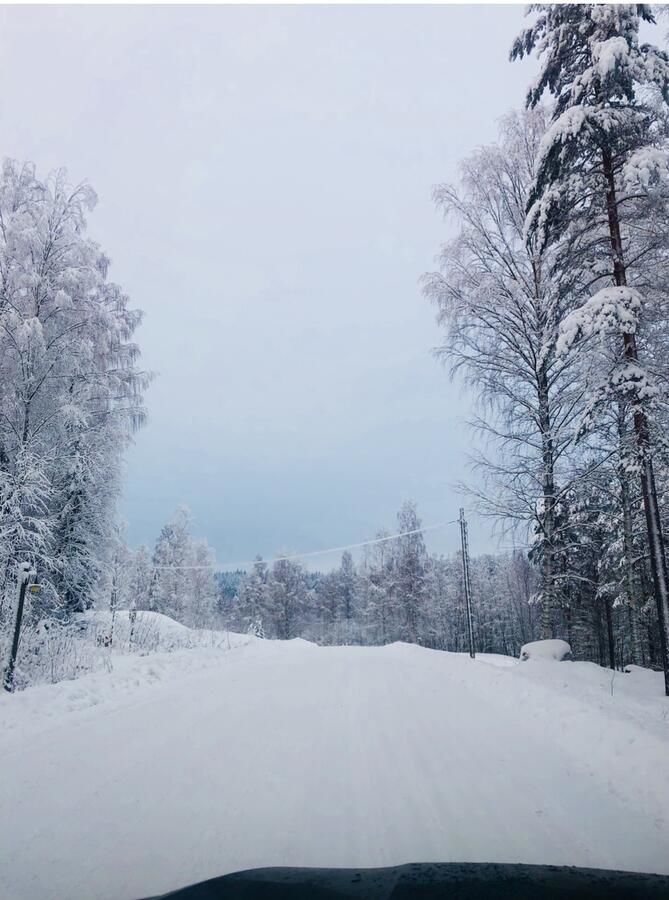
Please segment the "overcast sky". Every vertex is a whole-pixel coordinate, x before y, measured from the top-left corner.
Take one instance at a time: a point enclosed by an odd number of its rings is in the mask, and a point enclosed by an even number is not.
[[[457,162],[477,145],[495,139],[498,117],[522,102],[531,70],[507,61],[510,42],[523,23],[523,7],[4,7],[0,10],[1,154],[35,161],[42,175],[55,166],[67,166],[72,181],[89,180],[101,198],[89,228],[112,258],[112,274],[146,315],[138,335],[145,367],[158,374],[147,396],[150,419],[128,456],[123,508],[131,544],[153,543],[162,524],[180,503],[191,507],[195,533],[208,537],[221,564],[287,550],[309,550],[363,540],[393,522],[403,499],[416,499],[425,525],[454,518],[461,502],[452,485],[467,476],[467,399],[430,354],[441,337],[418,282],[449,232],[431,202],[432,185],[457,178]],[[457,529],[431,532],[428,546],[444,552],[457,549]],[[472,522],[472,552],[494,549],[487,524]]]

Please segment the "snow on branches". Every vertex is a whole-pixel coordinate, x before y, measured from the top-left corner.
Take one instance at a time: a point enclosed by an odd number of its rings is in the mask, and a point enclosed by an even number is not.
[[[556,348],[557,356],[566,356],[581,341],[593,338],[602,341],[612,335],[633,335],[637,333],[642,305],[642,298],[639,292],[626,286],[618,287],[611,286],[599,291],[579,308],[571,312],[561,323]],[[654,379],[647,369],[634,359],[621,359],[615,353],[610,369],[591,392],[586,408],[580,431],[585,433],[592,425],[593,412],[613,396],[620,401],[627,401],[634,408],[644,407],[659,396],[659,389]]]
[[[648,191],[661,185],[665,185],[669,176],[669,155],[666,148],[650,146],[641,148],[630,156],[622,169],[622,180],[625,188],[629,191]]]
[[[561,323],[556,348],[557,355],[563,355],[570,351],[576,342],[594,335],[617,334],[633,334],[637,331],[642,304],[641,295],[634,288],[624,287],[608,287],[599,291],[579,308],[572,311]]]

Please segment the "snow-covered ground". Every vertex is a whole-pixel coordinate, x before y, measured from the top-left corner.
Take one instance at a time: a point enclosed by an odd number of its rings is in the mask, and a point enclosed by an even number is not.
[[[662,696],[662,676],[643,670],[614,674],[589,663],[539,661],[517,664],[501,656],[476,659],[398,644],[380,648],[320,648],[303,641],[275,642],[232,636],[229,644],[114,658],[112,672],[97,672],[73,681],[37,687],[0,699],[2,777],[0,788],[0,896],[8,899],[130,900],[231,871],[258,866],[381,866],[413,861],[491,861],[566,864],[669,873],[669,702]]]

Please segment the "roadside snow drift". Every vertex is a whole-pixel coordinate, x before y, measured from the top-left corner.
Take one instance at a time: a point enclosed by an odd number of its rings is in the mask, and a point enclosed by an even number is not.
[[[150,653],[194,648],[213,649],[228,649],[232,643],[248,642],[248,636],[219,631],[191,629],[160,613],[149,611],[137,611],[133,622],[127,610],[119,610],[114,616],[108,611],[91,610],[74,616],[68,626],[47,621],[43,621],[23,629],[14,683],[21,689],[27,684],[34,685],[77,679],[88,673],[110,671],[112,664],[121,655],[145,656]],[[0,635],[0,664],[6,662],[9,652],[9,634],[3,639]]]
[[[13,900],[131,900],[231,871],[260,866],[387,866],[412,861],[476,861],[562,864],[669,873],[669,710],[659,675],[643,670],[615,674],[588,663],[501,664],[501,657],[476,659],[398,644],[381,648],[317,647],[303,641],[273,642],[240,638],[227,649],[212,647],[117,659],[112,672],[91,674],[76,681],[34,688],[0,700],[1,750],[4,776],[0,784],[0,896]]]

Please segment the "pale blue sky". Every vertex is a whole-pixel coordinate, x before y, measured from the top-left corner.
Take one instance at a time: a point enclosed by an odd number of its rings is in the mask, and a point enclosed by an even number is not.
[[[466,398],[430,354],[441,337],[418,284],[448,233],[430,199],[433,184],[456,178],[458,160],[496,135],[496,119],[522,102],[530,70],[507,61],[510,42],[523,23],[523,6],[344,7],[4,7],[0,10],[1,154],[35,161],[41,171],[64,164],[74,181],[89,179],[101,198],[89,229],[112,257],[112,275],[147,314],[138,336],[146,367],[159,373],[147,396],[150,419],[127,458],[127,483],[122,505],[131,543],[152,542],[165,519],[182,502],[192,509],[196,532],[209,538],[222,564],[284,549],[308,550],[362,540],[393,521],[403,498],[416,499],[425,524],[455,518],[460,501],[451,485],[466,476]],[[487,523],[472,523],[472,552],[494,548]],[[457,529],[431,534],[428,543],[436,551],[457,549]]]

